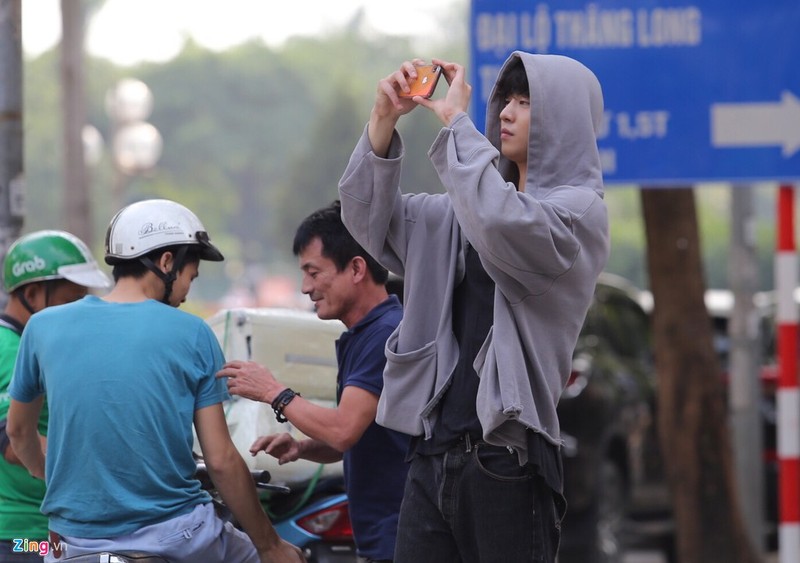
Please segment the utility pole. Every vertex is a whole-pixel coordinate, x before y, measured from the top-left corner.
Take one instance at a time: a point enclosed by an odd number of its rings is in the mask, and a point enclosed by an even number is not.
[[[753,185],[733,185],[732,189],[731,224],[731,258],[729,262],[729,277],[734,299],[734,308],[729,319],[728,330],[730,339],[729,390],[728,398],[736,474],[744,522],[757,555],[764,555],[764,484],[762,424],[760,414],[760,406],[762,391],[759,367],[762,361],[759,334],[761,328],[760,317],[753,300],[759,278],[754,229],[755,220]]]
[[[21,0],[0,0],[0,258],[4,258],[9,246],[20,234],[24,216],[23,141],[22,57],[21,24]],[[0,291],[0,305],[4,306],[7,299],[6,295]]]

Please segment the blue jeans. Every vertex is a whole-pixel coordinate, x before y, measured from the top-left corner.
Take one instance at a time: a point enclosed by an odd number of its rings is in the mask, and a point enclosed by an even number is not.
[[[535,474],[529,466],[519,466],[517,454],[505,448],[479,442],[470,446],[464,442],[442,454],[429,456],[417,455],[411,463],[400,513],[395,563],[501,563],[532,562],[551,563],[555,561],[560,541],[560,528],[565,506],[563,498],[552,491],[542,478]]]
[[[146,526],[130,534],[106,539],[77,538],[66,536],[61,537],[62,558],[104,551],[142,551],[159,555],[174,563],[227,563],[231,562],[244,563],[259,563],[259,557],[251,541],[245,533],[237,529],[229,522],[223,522],[216,514],[212,503],[196,506],[192,512],[160,523]],[[45,563],[59,563],[52,550],[45,559]]]

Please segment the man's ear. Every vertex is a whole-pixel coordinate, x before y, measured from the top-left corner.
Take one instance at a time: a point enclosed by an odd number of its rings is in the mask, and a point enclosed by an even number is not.
[[[169,273],[172,269],[174,258],[174,254],[170,251],[166,251],[161,254],[158,260],[157,264],[160,269],[165,273]]]
[[[35,307],[40,297],[44,292],[44,287],[43,283],[39,282],[35,282],[33,283],[29,283],[22,287],[22,295],[24,298],[30,305]]]
[[[355,256],[351,261],[353,269],[353,280],[356,284],[361,281],[366,277],[368,268],[366,262],[363,257],[359,256]]]

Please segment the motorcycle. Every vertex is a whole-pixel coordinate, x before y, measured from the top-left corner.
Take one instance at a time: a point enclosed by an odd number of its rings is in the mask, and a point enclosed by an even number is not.
[[[291,487],[271,483],[270,471],[265,470],[251,470],[256,486],[260,491],[261,503],[281,538],[300,548],[309,563],[355,563],[356,553],[348,509],[348,502],[341,476],[323,477],[321,469],[302,487],[295,486]],[[232,521],[232,517],[217,494],[203,465],[198,463],[198,476],[204,489],[210,492],[218,508],[218,513],[225,519]]]
[[[276,530],[283,539],[299,547],[309,563],[354,563],[356,559],[356,552],[348,509],[348,501],[341,476],[319,479],[312,479],[305,487],[297,488],[287,495],[266,494],[262,503]]]
[[[309,563],[354,563],[356,559],[355,549],[348,511],[348,504],[341,477],[312,479],[306,486],[294,491],[287,486],[271,483],[271,474],[265,470],[250,470],[251,474],[260,493],[262,505],[270,517],[277,532],[284,539],[300,548]],[[170,563],[167,559],[151,553],[132,551],[101,552],[64,558],[63,563]],[[221,518],[236,524],[232,515],[220,498],[203,463],[198,461],[196,475],[203,489],[210,493],[218,514]]]

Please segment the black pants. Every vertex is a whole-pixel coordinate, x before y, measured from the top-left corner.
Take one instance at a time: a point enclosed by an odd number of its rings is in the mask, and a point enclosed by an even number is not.
[[[411,464],[400,514],[395,563],[504,563],[531,562],[554,563],[559,546],[562,511],[556,508],[557,494],[528,466],[520,466],[516,453],[505,448],[481,443],[466,446],[462,443],[442,454],[416,456]]]

